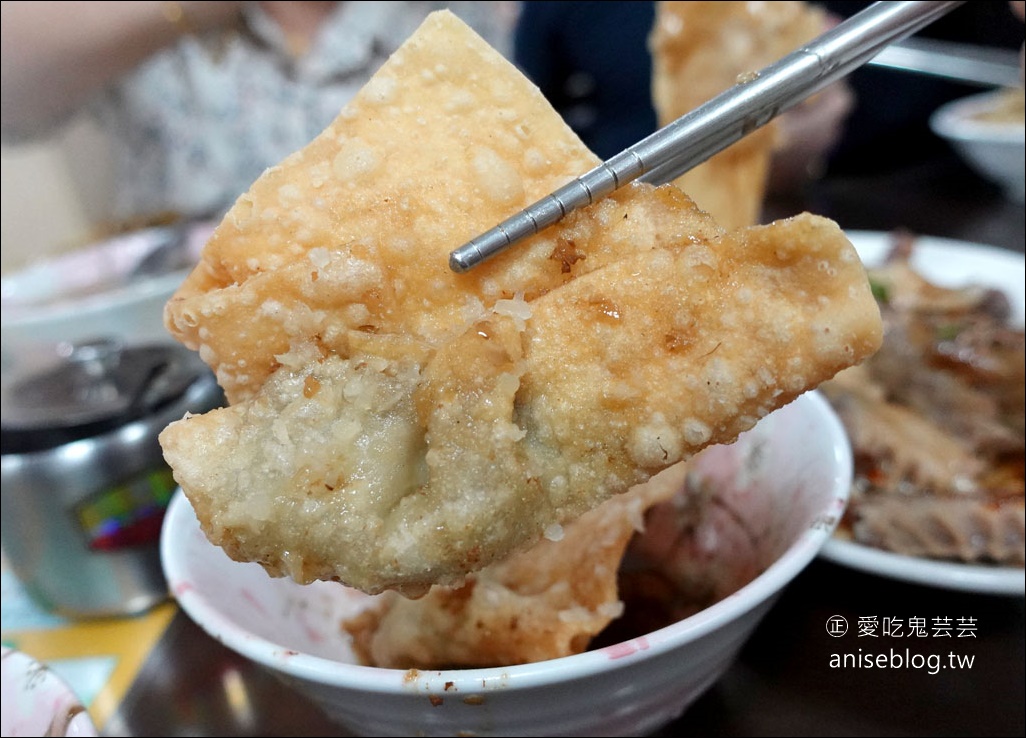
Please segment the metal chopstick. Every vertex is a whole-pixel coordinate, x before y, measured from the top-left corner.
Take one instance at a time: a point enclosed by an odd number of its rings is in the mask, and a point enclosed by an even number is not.
[[[917,39],[913,38],[887,46],[866,65],[944,78],[962,83],[988,87],[1014,87],[1021,84],[1019,58],[1017,50],[982,46],[931,39]]]
[[[822,35],[616,155],[537,202],[451,252],[448,266],[460,274],[558,221],[572,211],[592,203],[636,179],[656,184],[668,183],[793,106],[869,61],[888,45],[914,33],[965,2],[916,1],[904,2],[877,2]]]

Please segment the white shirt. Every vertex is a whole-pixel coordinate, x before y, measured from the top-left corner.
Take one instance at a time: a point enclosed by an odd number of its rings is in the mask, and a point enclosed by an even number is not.
[[[240,28],[215,37],[185,36],[174,46],[160,52],[105,91],[89,107],[111,139],[116,191],[113,217],[119,220],[136,220],[169,215],[191,218],[218,218],[264,170],[299,149],[321,132],[396,48],[410,36],[430,12],[447,6],[507,57],[511,18],[501,9],[502,3],[472,2],[341,2],[318,31],[310,49],[300,56],[291,55],[284,33],[254,2],[247,5]]]

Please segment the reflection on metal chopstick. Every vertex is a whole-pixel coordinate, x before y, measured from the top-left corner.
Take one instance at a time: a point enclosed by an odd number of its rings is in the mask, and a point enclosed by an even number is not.
[[[877,2],[810,42],[637,143],[452,252],[448,260],[451,270],[461,273],[562,219],[570,212],[602,198],[637,178],[657,185],[669,182],[766,123],[787,109],[869,61],[886,46],[904,38],[965,3],[961,2]]]
[[[939,77],[979,86],[1012,87],[1021,84],[1018,52],[1014,50],[930,39],[917,39],[913,38],[889,46],[868,62],[868,66],[876,66]]]

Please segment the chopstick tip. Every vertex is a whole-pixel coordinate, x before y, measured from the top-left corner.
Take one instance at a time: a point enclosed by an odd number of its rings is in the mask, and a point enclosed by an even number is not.
[[[450,270],[458,274],[464,273],[470,270],[476,263],[467,251],[465,246],[451,252],[449,258],[449,266]]]

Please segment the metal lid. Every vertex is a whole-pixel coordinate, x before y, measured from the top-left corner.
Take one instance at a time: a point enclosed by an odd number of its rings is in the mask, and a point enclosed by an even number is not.
[[[22,452],[26,446],[47,447],[79,438],[93,436],[143,417],[181,397],[195,381],[212,376],[209,369],[194,352],[175,344],[165,343],[127,347],[117,339],[99,338],[94,340],[59,345],[49,365],[22,368],[13,376],[4,378],[2,397],[3,452],[7,454],[15,445]]]

